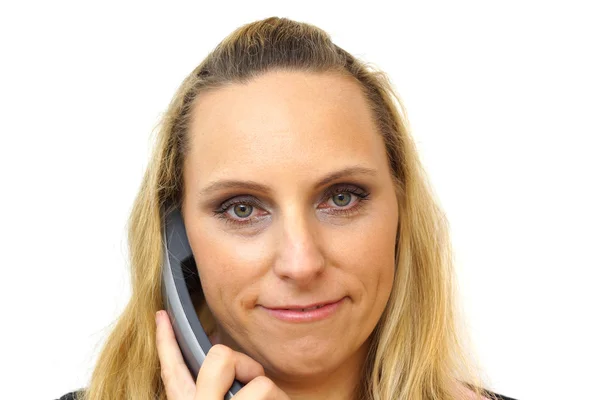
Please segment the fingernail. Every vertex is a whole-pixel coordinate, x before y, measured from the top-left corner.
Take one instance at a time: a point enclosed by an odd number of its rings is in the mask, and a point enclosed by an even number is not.
[[[161,310],[157,311],[155,317],[156,323],[158,326],[160,319]]]

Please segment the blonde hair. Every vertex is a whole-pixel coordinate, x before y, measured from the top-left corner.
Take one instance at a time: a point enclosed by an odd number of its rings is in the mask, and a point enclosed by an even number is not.
[[[283,18],[272,17],[242,26],[225,38],[181,84],[162,119],[154,151],[146,171],[129,219],[129,247],[131,267],[132,296],[104,345],[85,393],[85,400],[125,399],[166,399],[160,375],[160,366],[155,344],[154,312],[163,308],[161,294],[162,241],[161,234],[161,209],[167,204],[180,204],[183,194],[182,167],[188,144],[187,129],[195,98],[201,93],[228,84],[245,83],[262,74],[275,69],[320,73],[331,72],[353,76],[367,98],[380,133],[385,143],[389,163],[398,195],[399,222],[397,234],[395,282],[389,302],[371,337],[371,344],[357,398],[372,400],[435,400],[463,398],[456,389],[461,382],[480,395],[483,391],[477,370],[463,349],[457,327],[452,255],[445,216],[436,203],[411,137],[404,107],[385,74],[374,67],[354,57],[333,43],[327,33],[312,25]]]

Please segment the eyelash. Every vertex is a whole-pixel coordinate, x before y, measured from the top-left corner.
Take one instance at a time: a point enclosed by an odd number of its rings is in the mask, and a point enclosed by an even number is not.
[[[338,194],[347,193],[353,194],[357,199],[354,206],[350,208],[340,209],[336,209],[332,212],[337,215],[348,216],[356,213],[364,206],[364,202],[370,199],[370,193],[354,185],[342,184],[329,188],[324,194],[324,199],[329,200],[333,196]],[[214,210],[214,215],[228,223],[240,227],[249,225],[256,223],[251,219],[237,220],[228,216],[227,211],[232,207],[240,204],[252,206],[254,208],[261,208],[261,204],[251,197],[243,197],[241,198],[234,198],[221,204],[218,209]]]

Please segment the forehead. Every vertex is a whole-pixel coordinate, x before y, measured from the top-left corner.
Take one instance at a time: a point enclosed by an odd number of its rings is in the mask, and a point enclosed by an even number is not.
[[[256,174],[275,174],[279,171],[295,175],[298,179],[307,178],[351,163],[379,169],[385,167],[385,148],[372,117],[368,104],[359,84],[349,77],[338,74],[278,71],[268,73],[245,84],[232,84],[200,95],[195,103],[189,129],[190,147],[185,163],[186,171],[193,171],[195,183],[204,183],[221,177],[256,178]]]

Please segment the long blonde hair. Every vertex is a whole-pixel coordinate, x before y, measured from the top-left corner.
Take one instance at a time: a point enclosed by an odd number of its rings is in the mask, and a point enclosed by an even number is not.
[[[389,302],[371,337],[371,345],[357,398],[368,400],[410,400],[457,399],[456,385],[462,382],[480,395],[481,383],[477,371],[461,344],[462,337],[457,329],[452,255],[445,216],[438,206],[421,165],[409,128],[404,107],[385,74],[335,45],[328,34],[315,26],[283,18],[272,17],[242,26],[225,38],[181,84],[162,119],[155,146],[129,219],[129,247],[131,267],[132,296],[104,345],[85,393],[85,400],[126,399],[145,400],[166,398],[160,375],[159,361],[155,345],[155,312],[163,308],[161,294],[162,241],[161,234],[161,209],[168,203],[180,204],[182,195],[182,164],[188,145],[187,128],[195,98],[204,91],[215,89],[227,84],[244,83],[266,72],[276,69],[313,72],[335,72],[355,77],[368,101],[385,145],[398,196],[399,221],[397,234],[395,282]]]

